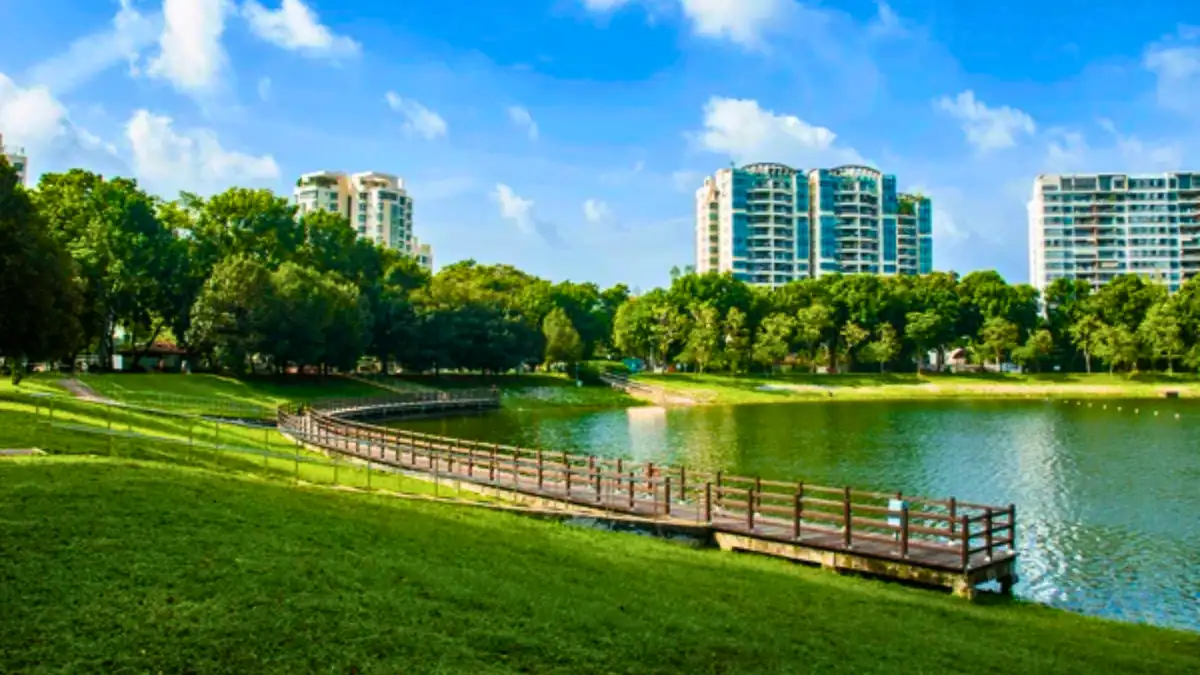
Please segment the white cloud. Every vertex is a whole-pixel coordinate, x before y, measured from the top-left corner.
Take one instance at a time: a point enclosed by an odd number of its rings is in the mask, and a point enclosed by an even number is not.
[[[107,27],[94,33],[75,40],[65,52],[35,65],[28,73],[28,81],[43,85],[60,95],[89,80],[101,72],[122,61],[127,62],[131,74],[139,74],[138,63],[140,52],[153,43],[161,29],[162,17],[158,14],[144,16],[132,6],[130,0],[120,0],[120,9]]]
[[[603,201],[590,198],[583,203],[583,209],[586,220],[590,223],[597,225],[612,221],[613,215],[611,208]]]
[[[4,135],[4,144],[24,148],[28,154],[31,180],[36,180],[41,173],[52,170],[56,171],[81,166],[103,173],[128,173],[128,169],[117,155],[115,147],[72,123],[67,108],[44,86],[22,88],[4,74],[0,72],[0,130]]]
[[[65,132],[68,121],[66,108],[43,86],[22,88],[6,76],[0,73],[0,133],[4,133],[8,144],[28,146],[32,150],[48,145]]]
[[[151,62],[147,71],[149,75],[169,80],[180,91],[195,94],[209,93],[216,89],[228,59],[221,41],[229,0],[163,0],[164,28],[159,39],[160,53]]]
[[[756,47],[761,44],[762,34],[768,29],[783,22],[784,15],[793,5],[787,0],[679,0],[683,11],[691,23],[693,32],[698,35],[717,38],[725,37],[736,43],[749,47]]]
[[[837,135],[828,128],[812,125],[792,115],[780,114],[761,108],[756,100],[712,97],[704,107],[704,130],[691,135],[695,143],[702,149],[727,155],[736,162],[743,163],[771,161],[787,163],[799,169],[864,162],[855,150],[836,145]]]
[[[394,92],[385,93],[385,100],[392,109],[402,114],[407,119],[403,127],[407,133],[418,135],[428,140],[447,135],[448,125],[441,116],[412,99],[404,99]]]
[[[271,11],[254,0],[247,0],[242,8],[242,14],[250,24],[251,29],[257,36],[286,50],[297,51],[315,57],[335,58],[356,56],[362,47],[351,38],[334,34],[330,29],[320,23],[317,14],[300,0],[283,0],[279,10]]]
[[[1046,147],[1045,165],[1048,170],[1061,173],[1080,172],[1121,171],[1133,173],[1179,170],[1184,162],[1184,149],[1179,142],[1148,142],[1134,135],[1127,135],[1120,131],[1111,120],[1100,119],[1098,125],[1112,141],[1109,145],[1093,146],[1082,133],[1076,130],[1052,130],[1048,133],[1051,138]]]
[[[595,13],[606,14],[633,4],[641,4],[653,16],[662,8],[675,6],[687,20],[694,34],[710,38],[725,38],[744,47],[757,48],[762,46],[763,34],[769,30],[782,27],[787,14],[799,7],[791,0],[582,0],[583,8]]]
[[[965,90],[952,99],[948,97],[942,97],[935,102],[937,107],[960,121],[969,143],[976,147],[981,153],[1013,146],[1021,134],[1032,135],[1037,130],[1034,121],[1026,112],[1007,106],[996,108],[990,108],[981,101],[977,100],[972,90]]]
[[[262,77],[258,80],[257,87],[257,93],[262,101],[267,101],[270,99],[272,84],[270,77]]]
[[[878,0],[877,5],[877,16],[867,25],[867,32],[869,36],[876,38],[904,37],[910,33],[899,16],[884,0]]]
[[[1200,35],[1200,28],[1181,26],[1176,36],[1151,44],[1143,54],[1143,66],[1157,76],[1157,100],[1160,106],[1174,112],[1193,115],[1200,114],[1200,45],[1194,42]]]
[[[213,193],[234,185],[261,184],[278,180],[281,171],[271,155],[255,156],[224,149],[214,132],[204,128],[177,132],[170,117],[157,115],[143,109],[135,112],[126,125],[126,136],[132,150],[133,167],[137,176],[150,190],[169,195],[185,190],[203,193]]]
[[[539,134],[539,130],[538,126],[527,109],[520,106],[510,106],[508,109],[508,115],[513,124],[525,131],[530,140],[534,141],[538,140]]]
[[[498,203],[501,217],[515,224],[522,233],[531,234],[535,231],[534,217],[533,212],[534,204],[532,200],[522,198],[515,193],[511,187],[502,183],[498,183],[492,195],[493,199]]]

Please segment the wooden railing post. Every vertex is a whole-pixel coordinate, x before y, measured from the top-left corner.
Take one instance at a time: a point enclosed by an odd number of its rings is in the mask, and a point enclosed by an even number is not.
[[[497,444],[495,444],[490,448],[489,463],[489,482],[495,482],[496,478],[497,464]]]
[[[719,508],[723,503],[722,480],[722,471],[718,470],[715,475],[715,493],[716,503]]]
[[[669,475],[664,476],[664,515],[669,516],[671,515],[671,480]]]
[[[801,538],[802,517],[803,507],[803,496],[804,490],[803,483],[800,483],[797,488],[797,491],[794,497],[793,524],[793,538],[797,540]]]
[[[518,450],[514,449],[512,453],[512,463],[513,483],[514,487],[519,487],[520,474],[519,455]]]
[[[950,532],[951,536],[955,534],[957,517],[957,503],[956,498],[952,497],[949,500],[949,504]]]
[[[679,498],[681,502],[686,503],[687,501],[687,476],[686,467],[680,464],[679,471],[680,475],[679,482]]]
[[[754,520],[755,492],[752,487],[747,494],[746,510],[747,528],[750,532],[754,532]]]
[[[537,473],[537,487],[540,491],[543,486],[544,468],[542,451],[540,449],[536,451]]]
[[[850,549],[852,546],[852,517],[851,494],[851,488],[847,485],[844,489],[843,502],[843,536],[845,548]]]
[[[707,524],[712,522],[712,499],[713,495],[712,488],[713,486],[711,482],[706,482],[705,485],[704,512],[704,520]]]
[[[969,569],[970,541],[970,522],[968,516],[964,515],[961,518],[961,529],[960,533],[961,541],[961,559],[962,571],[966,573]]]
[[[907,503],[902,503],[901,509],[900,522],[901,531],[900,534],[900,552],[901,558],[908,558],[909,542],[909,507]]]
[[[564,468],[565,478],[565,495],[569,498],[571,494],[571,466],[566,452],[562,452],[562,463]]]
[[[617,458],[616,463],[616,471],[615,488],[616,492],[621,492],[621,487],[623,471],[623,463],[621,458]]]
[[[628,471],[628,495],[629,509],[634,511],[635,503],[635,495],[636,491],[634,485],[634,471]]]
[[[1008,514],[1010,545],[1009,544],[1010,551],[1014,552],[1017,550],[1016,529],[1016,509],[1015,504],[1010,503],[1008,510]]]
[[[986,556],[989,561],[993,558],[993,511],[991,507],[985,509],[985,536]]]
[[[762,492],[761,477],[755,477],[755,483],[754,492],[756,496],[755,504],[755,508],[761,509],[761,496]]]
[[[595,492],[595,497],[597,502],[601,502],[603,498],[602,495],[602,469],[597,469],[594,456],[589,457],[589,469],[592,473],[592,479],[594,480]]]

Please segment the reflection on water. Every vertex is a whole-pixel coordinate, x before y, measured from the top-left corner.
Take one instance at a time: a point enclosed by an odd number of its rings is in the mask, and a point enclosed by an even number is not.
[[[658,462],[683,463],[699,469],[839,486],[843,485],[1018,506],[1021,581],[1016,591],[1024,597],[1086,613],[1200,630],[1200,437],[1194,432],[1198,413],[1185,402],[1074,404],[1047,401],[959,402],[847,402],[669,409],[649,408],[583,413],[566,411],[494,412],[482,416],[404,423],[420,430],[505,443]]]

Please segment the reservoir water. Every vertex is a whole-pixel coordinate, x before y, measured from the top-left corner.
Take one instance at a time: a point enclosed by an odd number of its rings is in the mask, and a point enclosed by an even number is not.
[[[1018,596],[1093,615],[1200,631],[1200,410],[1182,401],[1033,401],[841,402],[662,409],[653,407],[587,412],[555,410],[497,411],[478,416],[410,421],[401,425],[416,430],[515,445],[670,463],[749,476],[887,491],[1018,506],[1020,554]]]

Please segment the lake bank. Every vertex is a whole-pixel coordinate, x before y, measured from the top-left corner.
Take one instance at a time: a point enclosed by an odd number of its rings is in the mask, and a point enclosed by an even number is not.
[[[1146,376],[1142,378],[1103,374],[1033,375],[936,375],[896,374],[846,374],[824,375],[790,374],[773,377],[679,373],[663,374],[642,373],[635,376],[634,381],[655,387],[670,395],[689,398],[697,405],[723,405],[833,400],[907,400],[1017,398],[1164,399],[1170,391],[1185,399],[1200,399],[1200,378],[1193,376]]]

